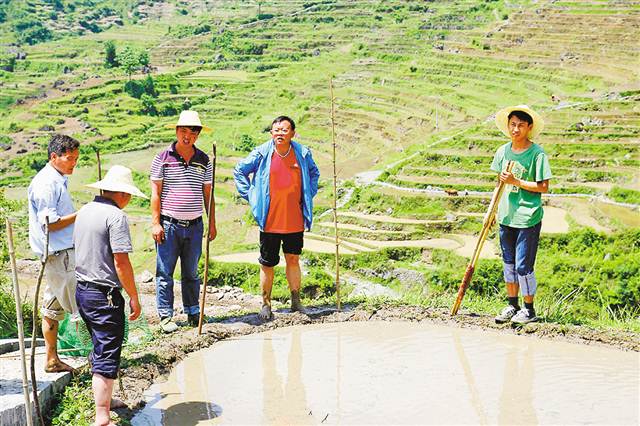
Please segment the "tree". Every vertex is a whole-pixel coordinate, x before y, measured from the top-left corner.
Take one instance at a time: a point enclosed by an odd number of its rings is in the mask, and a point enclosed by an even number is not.
[[[117,55],[115,43],[112,41],[107,41],[105,44],[105,67],[110,68],[114,68],[119,66],[117,59]]]
[[[142,83],[143,89],[144,87],[144,92],[153,97],[158,97],[159,94],[155,87],[154,81],[150,74],[145,79]]]
[[[41,22],[34,19],[23,19],[13,23],[14,30],[17,35],[18,42],[22,44],[25,43],[31,45],[54,38],[52,32],[47,28]]]
[[[150,62],[150,60],[149,55],[147,51],[143,51],[139,52],[139,64],[145,67],[149,66]]]
[[[117,61],[127,74],[130,82],[131,76],[136,69],[141,65],[140,53],[127,45],[117,56]]]
[[[8,72],[14,72],[16,63],[16,59],[15,55],[10,54],[8,55],[0,55],[0,69],[1,69]]]
[[[143,113],[148,115],[155,116],[158,114],[157,109],[155,105],[155,99],[151,96],[145,93],[146,94],[143,94],[141,98],[142,104],[142,111]]]

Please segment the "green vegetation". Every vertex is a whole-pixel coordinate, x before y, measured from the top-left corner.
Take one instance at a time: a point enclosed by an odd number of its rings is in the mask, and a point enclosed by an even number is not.
[[[23,203],[6,200],[4,192],[0,190],[0,268],[4,271],[10,271],[10,262],[7,239],[7,233],[5,220],[8,216],[12,224],[14,244],[14,249],[18,249],[25,243],[19,239],[20,231],[27,227],[27,221],[25,217],[20,214],[24,207]],[[6,273],[0,274],[0,338],[9,338],[17,336],[16,303],[14,294],[13,285],[10,273]],[[32,315],[33,305],[31,301],[25,299],[21,301],[23,322],[26,334],[30,334],[33,327]]]
[[[46,145],[50,131],[63,132],[82,140],[80,164],[69,180],[76,208],[92,197],[84,185],[96,179],[94,147],[99,147],[105,169],[116,163],[132,167],[136,185],[149,195],[148,171],[152,156],[176,137],[170,126],[182,109],[194,108],[213,132],[201,134],[197,145],[206,152],[217,142],[216,196],[219,238],[211,247],[215,255],[256,249],[255,225],[245,203],[238,198],[231,177],[236,161],[270,137],[266,131],[273,116],[287,113],[297,121],[298,140],[311,147],[324,177],[314,211],[316,217],[332,206],[330,178],[331,142],[328,82],[332,77],[335,90],[339,194],[354,189],[342,211],[440,222],[412,224],[345,217],[339,221],[365,229],[341,233],[345,245],[385,240],[443,238],[477,234],[489,201],[487,196],[428,196],[375,185],[354,184],[354,174],[373,169],[384,171],[377,181],[406,188],[491,191],[496,178],[489,168],[495,149],[508,141],[495,127],[491,115],[505,105],[526,103],[543,114],[548,125],[538,141],[550,156],[553,174],[551,193],[602,196],[623,203],[639,205],[640,123],[637,108],[640,92],[628,79],[638,71],[633,22],[620,16],[637,16],[638,6],[629,2],[554,2],[461,0],[405,1],[292,0],[204,2],[129,0],[0,0],[0,147],[0,186],[22,201],[29,181],[47,162]],[[638,210],[564,197],[558,205],[568,211],[569,233],[543,235],[536,269],[540,283],[538,310],[546,321],[639,331],[640,257]],[[449,309],[467,261],[453,251],[389,248],[341,257],[344,276],[392,287],[404,303]],[[481,260],[463,308],[491,316],[505,304],[500,260]],[[332,255],[305,253],[304,303],[335,303]],[[52,424],[90,424],[93,412],[87,374],[67,388],[54,414]],[[133,264],[137,272],[154,267],[154,251],[147,230],[149,201],[134,198],[126,211],[135,219]],[[215,286],[231,285],[258,293],[258,266],[211,262],[210,278]],[[6,336],[15,335],[15,308],[7,275],[0,276],[0,326]],[[16,229],[26,236],[26,204],[0,198],[0,211],[14,219]],[[284,302],[290,296],[282,273],[277,273],[273,297]],[[316,238],[331,238],[332,229],[315,225]],[[2,265],[7,270],[4,229],[0,238]],[[31,255],[23,240],[17,246],[19,257]],[[400,279],[396,271],[410,271],[411,280]],[[381,301],[353,299],[358,303],[375,305]]]
[[[337,103],[338,175],[347,180],[359,172],[392,164],[377,180],[407,188],[491,191],[496,178],[488,168],[496,148],[507,141],[488,117],[505,104],[527,103],[543,113],[548,124],[539,141],[550,156],[554,175],[551,192],[603,196],[623,203],[640,204],[637,181],[639,165],[638,89],[628,86],[628,76],[635,72],[633,60],[620,52],[633,51],[632,29],[626,21],[612,27],[608,23],[613,17],[637,12],[637,6],[619,3],[610,11],[587,2],[548,3],[540,14],[530,1],[386,1],[373,4],[363,1],[317,1],[223,2],[212,7],[181,2],[168,4],[138,0],[9,1],[0,3],[0,39],[15,44],[0,52],[0,125],[1,143],[14,149],[0,159],[0,186],[24,187],[46,161],[45,146],[50,130],[68,133],[82,141],[80,165],[70,180],[76,201],[90,198],[82,186],[96,177],[94,147],[99,147],[104,161],[131,166],[137,185],[148,193],[147,174],[152,155],[175,138],[169,127],[182,109],[195,108],[214,133],[202,133],[198,145],[208,153],[214,140],[218,148],[217,192],[219,231],[226,244],[213,244],[215,254],[248,249],[247,236],[252,226],[245,204],[236,197],[231,175],[236,161],[269,137],[265,132],[272,117],[284,113],[297,119],[299,140],[311,147],[325,177],[329,177],[330,143],[328,78],[333,77]],[[456,219],[444,224],[427,225],[379,223],[349,217],[343,222],[396,234],[350,231],[344,236],[371,239],[414,239],[476,233],[488,203],[487,196],[427,197],[376,186],[357,186],[344,208],[356,212],[426,220]],[[461,258],[444,251],[430,272],[455,283]],[[218,265],[212,269],[217,281],[254,290],[258,281],[237,275],[234,268]],[[313,267],[308,279],[317,297],[331,297],[330,270]],[[614,231],[623,229],[636,211],[599,212],[594,219]],[[331,206],[331,186],[324,186],[316,202],[317,214]],[[135,265],[152,269],[152,251],[136,250]],[[612,290],[599,289],[605,302],[583,309],[590,315],[603,306],[613,306]],[[133,200],[131,214],[146,215],[149,201]],[[584,35],[601,37],[597,61],[591,60],[594,46]],[[435,289],[452,290],[434,278],[429,281]],[[571,231],[579,232],[586,225],[572,222]],[[317,226],[313,232],[329,236],[329,230]],[[363,252],[362,262],[378,262]],[[488,287],[476,296],[490,297]]]

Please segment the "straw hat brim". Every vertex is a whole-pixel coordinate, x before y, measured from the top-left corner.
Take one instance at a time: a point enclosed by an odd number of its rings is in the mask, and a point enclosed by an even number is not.
[[[202,132],[211,132],[213,129],[207,126],[202,125]],[[167,124],[165,127],[165,128],[170,129],[174,129],[178,127],[179,125],[175,124]],[[180,126],[184,126],[186,127],[188,125],[180,125]]]
[[[85,186],[92,188],[110,191],[115,192],[122,192],[126,193],[146,199],[149,198],[136,187],[132,185],[121,182],[111,182],[103,180],[96,182],[92,184],[88,184]]]
[[[516,111],[521,111],[525,112],[531,116],[533,120],[533,123],[528,136],[531,140],[537,138],[544,128],[544,121],[541,115],[538,114],[526,105],[519,105],[517,106],[511,106],[498,111],[495,116],[495,123],[499,130],[508,137],[511,138],[508,126],[508,117],[511,112]]]

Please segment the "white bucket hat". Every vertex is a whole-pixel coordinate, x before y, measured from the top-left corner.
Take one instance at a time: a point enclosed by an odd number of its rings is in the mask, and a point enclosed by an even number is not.
[[[148,197],[137,188],[134,184],[131,170],[126,167],[118,165],[114,165],[109,170],[103,179],[95,183],[86,185],[87,187],[116,192],[122,192],[126,193],[147,199]]]
[[[518,105],[505,108],[497,112],[495,116],[495,123],[499,130],[508,137],[511,138],[508,126],[508,117],[511,112],[516,111],[521,111],[530,115],[533,119],[533,123],[528,136],[531,139],[535,139],[542,131],[544,127],[544,121],[541,116],[526,105]]]
[[[177,123],[173,126],[167,126],[170,127],[174,127],[187,126],[185,127],[194,126],[201,127],[203,131],[209,131],[212,129],[208,127],[203,125],[202,124],[199,117],[198,112],[190,110],[186,110],[181,112]]]

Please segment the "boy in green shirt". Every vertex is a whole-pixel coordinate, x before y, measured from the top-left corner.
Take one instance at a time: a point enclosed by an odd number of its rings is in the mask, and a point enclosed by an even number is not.
[[[502,250],[504,266],[504,273],[509,303],[495,319],[497,323],[513,322],[519,324],[523,324],[537,320],[533,304],[537,286],[534,269],[543,214],[541,194],[549,191],[549,180],[552,176],[548,158],[542,148],[531,141],[543,130],[544,123],[541,117],[525,105],[504,108],[495,115],[496,126],[512,140],[498,149],[492,162],[491,169],[499,174],[498,179],[506,184],[498,209],[497,219],[500,226],[500,242]],[[524,301],[524,308],[520,309],[518,294],[521,289]],[[507,164],[511,161],[515,163],[511,173],[506,171]]]

